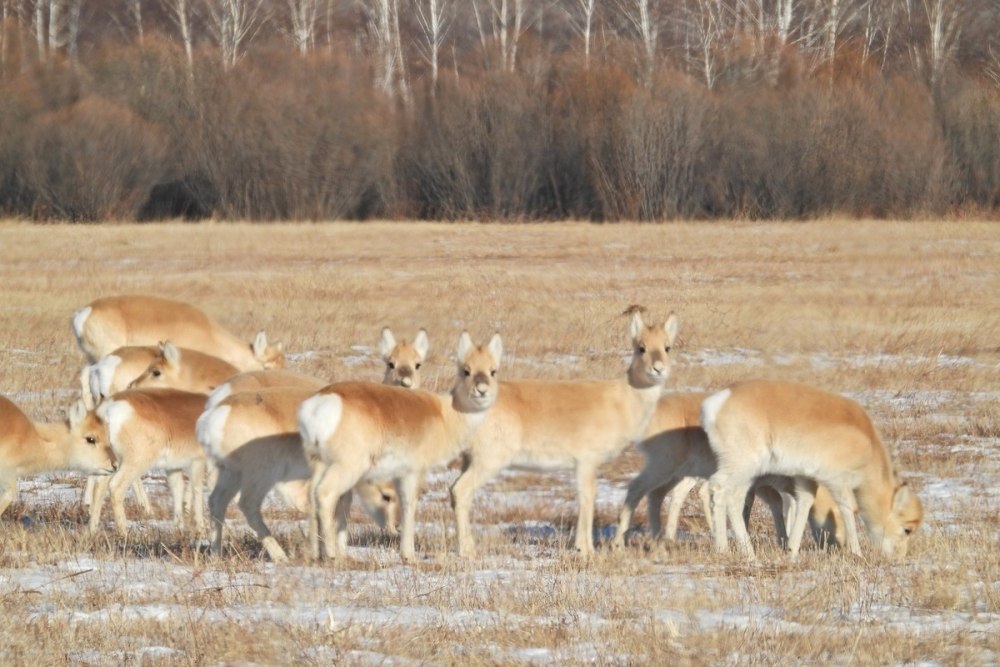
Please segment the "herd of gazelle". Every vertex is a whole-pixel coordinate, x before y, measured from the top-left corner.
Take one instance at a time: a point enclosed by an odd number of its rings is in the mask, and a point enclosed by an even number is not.
[[[383,329],[379,346],[386,370],[382,383],[353,381],[333,383],[285,370],[281,345],[270,346],[262,331],[251,344],[238,339],[191,304],[134,294],[98,299],[73,315],[73,332],[90,362],[81,373],[82,400],[70,408],[66,423],[34,423],[10,401],[0,398],[0,514],[13,501],[18,476],[56,469],[78,469],[92,474],[85,497],[90,504],[90,529],[99,529],[103,499],[109,493],[116,530],[127,532],[123,497],[131,487],[146,507],[140,479],[149,469],[166,471],[178,527],[183,527],[187,503],[198,531],[203,530],[202,487],[207,469],[216,475],[208,501],[214,552],[221,553],[225,512],[234,498],[272,560],[288,559],[262,518],[262,503],[272,489],[308,516],[310,552],[315,559],[345,555],[348,511],[354,494],[382,528],[395,532],[398,510],[402,559],[414,560],[416,499],[427,470],[461,457],[462,471],[450,488],[460,555],[475,554],[470,515],[474,492],[505,468],[574,469],[579,509],[575,546],[584,556],[594,551],[593,527],[598,467],[634,443],[645,455],[646,465],[629,486],[613,543],[621,547],[638,502],[647,499],[650,530],[655,538],[675,539],[682,498],[701,480],[704,510],[718,551],[727,551],[727,520],[747,558],[755,558],[746,527],[754,497],[770,506],[779,540],[796,555],[808,522],[821,545],[838,544],[860,555],[856,511],[883,554],[902,556],[923,515],[918,497],[897,477],[887,451],[864,409],[851,399],[798,383],[763,380],[744,381],[712,394],[664,392],[679,320],[672,312],[663,323],[647,324],[639,306],[626,310],[633,357],[620,380],[497,380],[504,346],[498,333],[481,346],[463,331],[455,349],[456,373],[451,391],[437,395],[420,389],[420,369],[430,346],[424,329],[410,343]],[[664,531],[659,512],[668,492],[673,499]]]

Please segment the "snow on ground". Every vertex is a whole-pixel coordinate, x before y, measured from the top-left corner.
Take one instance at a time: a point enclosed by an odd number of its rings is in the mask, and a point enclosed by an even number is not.
[[[39,601],[34,605],[31,621],[67,620],[72,624],[112,624],[131,619],[171,619],[190,610],[168,602],[176,590],[272,587],[277,571],[289,587],[298,582],[307,590],[394,591],[404,585],[415,591],[435,591],[455,585],[451,574],[401,566],[394,548],[384,546],[352,547],[355,557],[380,563],[374,570],[339,570],[309,566],[278,566],[260,560],[239,573],[205,567],[198,570],[164,557],[103,560],[83,555],[54,563],[0,570],[0,600],[14,593],[32,593]],[[615,618],[581,611],[526,616],[488,609],[446,609],[425,603],[417,593],[410,604],[327,604],[321,595],[290,601],[251,601],[223,608],[206,608],[199,613],[202,622],[233,621],[249,625],[262,621],[325,628],[332,634],[346,628],[409,628],[527,626],[571,624],[592,634],[608,628]],[[673,565],[668,562],[648,565],[649,573],[629,579],[622,585],[662,589],[664,602],[655,619],[667,629],[665,641],[673,642],[687,634],[724,629],[753,629],[766,625],[769,632],[793,634],[814,632],[814,628],[786,618],[786,610],[753,600],[739,607],[685,613],[671,608],[670,599],[679,592],[729,587],[740,582],[731,576],[715,576],[697,564]],[[964,528],[955,524],[959,516],[995,514],[1000,502],[1000,447],[995,439],[956,434],[949,450],[970,460],[946,467],[947,476],[913,472],[926,510],[926,534],[947,534]],[[481,536],[495,535],[523,546],[520,558],[484,554],[462,582],[470,597],[489,594],[495,587],[558,586],[563,575],[553,571],[569,534],[550,522],[527,519],[476,528]],[[853,628],[869,624],[917,637],[961,632],[969,636],[993,637],[1000,632],[1000,615],[985,608],[923,609],[866,600],[847,609],[829,611],[830,627],[853,637]],[[573,518],[577,514],[573,471],[545,473],[545,485],[535,488],[514,484],[519,471],[505,471],[477,494],[473,515],[500,508],[528,517],[543,502],[547,513]],[[1000,392],[879,391],[854,396],[863,402],[880,404],[901,415],[918,411],[922,418],[952,423],[964,415],[964,406],[997,403]],[[598,644],[577,640],[557,649],[485,647],[496,662],[543,664],[629,661],[629,656],[608,656]],[[21,479],[18,496],[30,509],[21,522],[29,526],[37,513],[30,508],[78,503],[83,477],[69,473]],[[168,662],[185,660],[173,647],[151,645],[130,651],[97,655],[84,651],[67,653],[71,662]],[[316,661],[339,660],[355,664],[409,664],[409,660],[363,649],[333,654],[327,647],[312,647],[306,652]],[[684,355],[686,361],[699,364],[768,363],[763,354],[752,350],[706,351]],[[920,359],[892,355],[840,358],[810,354],[814,367],[846,363],[860,366],[923,363]],[[445,468],[429,474],[422,502],[448,505],[447,489],[459,472]],[[89,599],[109,590],[127,603],[96,609],[78,609],[60,602],[46,602],[47,594],[57,593],[67,599]],[[616,513],[624,497],[625,484],[599,480],[598,510]],[[146,480],[155,503],[165,503],[168,496],[163,476],[153,473]],[[271,521],[278,536],[304,530],[302,522],[288,519]],[[454,528],[441,522],[418,525],[418,536],[435,536]],[[373,357],[369,347],[357,345],[347,363],[367,363]],[[592,588],[607,584],[596,576],[578,572],[576,585]],[[1000,582],[981,581],[979,599],[997,597]],[[967,358],[941,356],[935,363],[962,366],[979,363]],[[521,362],[543,364],[576,362],[573,356]],[[53,393],[14,395],[15,402],[30,402]],[[608,540],[615,527],[599,526],[596,537]],[[777,355],[774,360],[798,363],[796,355]],[[988,539],[998,545],[1000,538],[993,522]],[[235,530],[248,530],[242,520],[228,520]],[[985,650],[980,658],[988,664],[999,657]],[[927,443],[900,443],[919,451]],[[511,489],[498,494],[493,487],[508,484]],[[681,535],[682,539],[704,539],[704,535]],[[281,506],[272,498],[266,507]]]

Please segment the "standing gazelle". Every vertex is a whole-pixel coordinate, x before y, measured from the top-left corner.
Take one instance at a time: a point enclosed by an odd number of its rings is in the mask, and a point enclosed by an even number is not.
[[[351,488],[362,479],[396,481],[401,513],[401,556],[405,562],[415,559],[414,530],[417,492],[424,474],[428,467],[445,464],[463,451],[497,397],[498,385],[495,377],[502,353],[502,343],[499,334],[494,335],[487,346],[475,346],[468,333],[463,331],[457,346],[457,379],[450,393],[440,395],[371,383],[349,382],[330,385],[303,402],[298,412],[304,450],[312,468],[311,493],[314,505],[310,520],[310,545],[314,558],[319,558],[321,542],[326,556],[332,558],[344,555],[347,543],[347,512]],[[336,538],[332,525],[335,507],[337,520]]]
[[[287,556],[264,522],[261,510],[265,496],[274,487],[291,506],[305,512],[309,510],[309,482],[312,472],[304,454],[298,427],[297,411],[301,403],[327,384],[323,381],[305,376],[293,376],[281,371],[268,371],[238,376],[231,381],[233,385],[249,387],[249,391],[232,392],[228,382],[220,388],[221,400],[214,393],[197,425],[198,437],[208,456],[218,466],[219,478],[209,498],[209,509],[215,532],[212,548],[215,553],[221,553],[225,510],[236,494],[240,494],[239,507],[273,561],[286,561]],[[404,340],[397,341],[387,327],[381,332],[381,354],[386,365],[385,384],[417,389],[420,384],[420,367],[428,351],[427,334],[422,328],[412,344]],[[395,530],[396,492],[385,484],[361,481],[353,489],[359,497],[366,512],[383,528]],[[288,385],[273,384],[265,388],[262,383],[275,382],[284,376]]]
[[[89,526],[92,531],[98,529],[104,496],[109,489],[115,526],[119,534],[126,534],[127,524],[123,501],[126,490],[138,477],[150,469],[159,468],[166,470],[173,499],[175,526],[183,528],[184,471],[190,471],[191,501],[195,527],[199,533],[203,528],[203,484],[205,468],[205,455],[195,436],[195,424],[205,405],[206,395],[170,389],[131,389],[116,394],[98,406],[97,413],[106,425],[111,446],[119,460],[119,468],[111,478],[98,478],[91,510]]]
[[[108,443],[104,425],[80,402],[74,403],[68,413],[68,421],[60,423],[36,422],[30,419],[13,403],[0,395],[0,497],[0,516],[16,497],[18,477],[27,474],[69,469],[108,474],[114,472],[117,466],[115,457]]]
[[[284,366],[284,356],[280,344],[270,346],[263,332],[259,332],[252,343],[242,341],[194,306],[186,303],[157,297],[137,295],[124,295],[97,299],[75,313],[72,322],[74,332],[81,348],[93,362],[110,353],[118,347],[130,345],[154,345],[164,340],[172,340],[175,345],[200,351],[224,359],[241,370],[279,368]]]
[[[909,538],[923,520],[919,498],[896,476],[887,451],[863,407],[848,398],[800,383],[761,380],[741,382],[708,397],[702,404],[701,419],[718,460],[718,470],[710,479],[714,517],[712,526],[718,551],[727,550],[726,516],[741,547],[750,559],[755,557],[742,517],[745,496],[755,478],[764,475],[781,475],[795,478],[796,508],[794,524],[789,528],[789,548],[794,556],[798,551],[809,512],[803,510],[812,505],[817,483],[827,487],[840,510],[844,525],[846,546],[853,554],[861,554],[855,518],[855,508],[860,512],[871,535],[885,555],[905,555]]]
[[[459,554],[473,556],[475,548],[469,520],[474,491],[507,466],[545,470],[572,467],[576,473],[579,512],[575,545],[580,554],[589,555],[594,549],[592,530],[595,505],[597,468],[643,437],[670,370],[669,352],[677,334],[678,318],[672,312],[664,323],[650,326],[643,321],[641,308],[633,307],[626,311],[633,354],[629,368],[622,379],[606,381],[502,381],[497,403],[473,438],[464,459],[464,470],[451,487],[452,502],[456,513]]]

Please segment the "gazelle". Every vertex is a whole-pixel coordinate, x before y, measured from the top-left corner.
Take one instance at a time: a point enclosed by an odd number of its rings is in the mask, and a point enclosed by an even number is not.
[[[179,348],[169,341],[159,343],[159,353],[142,373],[129,384],[129,388],[170,388],[208,395],[212,391],[228,379],[239,373],[239,369],[220,358],[194,350]]]
[[[669,353],[677,334],[678,318],[672,312],[662,324],[645,325],[640,307],[627,309],[633,360],[622,379],[606,381],[502,381],[497,403],[473,438],[464,456],[463,471],[450,489],[456,516],[459,554],[472,557],[475,548],[469,521],[474,491],[507,466],[543,470],[575,468],[579,511],[575,545],[580,554],[589,555],[594,549],[592,536],[597,468],[644,435],[671,368]]]
[[[89,409],[93,409],[98,403],[114,394],[127,388],[132,381],[139,377],[160,354],[158,345],[126,346],[118,348],[83,368],[80,375],[82,396]]]
[[[165,387],[207,394],[224,380],[238,372],[234,366],[216,357],[194,350],[179,348],[169,341],[157,345],[121,347],[87,367],[81,372],[82,390],[85,402],[92,408],[101,401],[129,387]],[[141,479],[137,479],[132,487],[139,504],[147,515],[151,510],[149,500],[143,488]],[[84,505],[90,505],[93,501],[95,479],[89,478],[84,493]]]
[[[36,422],[28,418],[21,409],[5,397],[0,396],[0,503],[0,516],[16,497],[18,476],[67,469],[109,474],[117,469],[117,461],[108,443],[104,426],[82,402],[74,403],[69,410],[67,421],[54,423]]]
[[[242,370],[279,368],[285,366],[281,343],[270,346],[263,332],[259,332],[252,343],[243,342],[196,307],[187,303],[158,297],[138,295],[123,295],[97,299],[75,313],[72,322],[74,332],[81,348],[93,363],[119,347],[129,345],[154,345],[164,340],[171,340],[175,345],[192,349],[221,358]]]
[[[361,480],[395,480],[401,511],[401,556],[405,562],[415,559],[414,532],[417,493],[425,472],[429,467],[445,464],[461,453],[497,398],[498,386],[495,376],[503,353],[500,334],[494,334],[487,346],[475,346],[467,332],[463,332],[457,346],[457,377],[451,392],[442,395],[370,383],[347,382],[329,385],[302,403],[298,415],[304,450],[312,469],[311,492],[313,507],[310,517],[310,547],[314,558],[319,558],[321,542],[326,556],[332,558],[344,555],[347,543],[347,511],[351,488]],[[335,507],[337,520],[336,537],[332,525]]]
[[[246,371],[233,376],[220,385],[210,393],[205,407],[206,411],[214,407],[230,396],[238,393],[258,391],[275,387],[304,387],[318,389],[327,383],[312,376],[284,369],[270,370]]]
[[[617,547],[624,546],[624,535],[630,526],[632,515],[643,497],[647,498],[647,509],[650,531],[655,539],[663,537],[671,541],[675,539],[683,500],[699,479],[707,479],[715,470],[715,459],[699,421],[700,406],[708,393],[678,393],[664,395],[659,400],[646,430],[646,437],[638,446],[645,458],[645,466],[629,485],[619,519],[613,544]],[[660,509],[665,497],[669,492],[671,497],[665,534],[660,523]],[[701,498],[706,509],[706,516],[710,518],[707,501],[707,486],[702,487],[706,491]]]
[[[851,399],[806,385],[789,382],[758,380],[739,383],[709,396],[703,403],[700,416],[719,465],[709,482],[713,499],[713,530],[717,551],[727,550],[726,516],[744,553],[753,560],[754,554],[741,514],[746,493],[754,479],[762,475],[780,475],[794,478],[797,508],[794,522],[789,531],[789,550],[797,555],[808,513],[801,509],[812,505],[818,483],[828,488],[843,518],[846,547],[854,554],[861,553],[854,513],[858,509],[869,532],[884,554],[904,556],[911,536],[922,520],[922,508],[919,499],[896,475],[886,449],[865,410]]]
[[[98,406],[97,413],[106,425],[111,446],[119,461],[119,469],[109,478],[98,478],[88,526],[95,532],[99,525],[103,500],[109,489],[115,526],[120,535],[128,531],[123,501],[127,488],[144,473],[155,468],[166,469],[172,496],[175,526],[184,527],[184,470],[190,471],[191,503],[196,531],[203,531],[203,501],[202,492],[205,469],[205,455],[195,436],[195,424],[205,405],[206,395],[170,389],[129,389],[115,395]]]
[[[209,510],[215,529],[213,552],[221,554],[223,525],[226,509],[236,494],[240,494],[239,507],[273,561],[287,561],[286,553],[274,538],[263,519],[261,509],[265,496],[274,487],[290,505],[304,512],[309,510],[309,484],[311,469],[304,455],[298,427],[297,411],[300,404],[324,386],[325,382],[306,376],[289,377],[293,385],[262,387],[258,383],[272,381],[277,370],[250,377],[239,376],[232,381],[254,387],[251,391],[229,393],[208,407],[198,422],[198,437],[209,457],[219,468],[219,479],[209,498]],[[428,344],[426,332],[421,330],[412,344],[403,339],[397,343],[388,327],[381,332],[381,352],[387,368],[383,383],[415,389],[420,385],[419,369],[427,354]],[[395,529],[396,492],[391,486],[363,481],[354,486],[353,493],[358,495],[366,512],[383,528]]]
[[[661,397],[647,429],[647,437],[638,446],[645,458],[645,466],[629,485],[614,539],[614,546],[624,546],[624,535],[629,528],[633,512],[642,498],[646,497],[650,531],[655,539],[675,540],[683,501],[692,488],[701,480],[701,499],[707,523],[711,531],[712,519],[707,480],[717,471],[717,462],[706,435],[700,424],[700,407],[708,393],[691,392],[667,394]],[[770,476],[755,481],[745,500],[744,520],[747,524],[755,495],[765,501],[771,511],[779,541],[787,543],[789,526],[793,523],[795,506],[791,503],[795,486],[790,478]],[[809,521],[817,542],[822,546],[833,543],[837,535],[842,541],[843,535],[838,512],[829,506],[830,493],[820,485]],[[660,508],[667,493],[671,495],[665,531],[661,526]]]

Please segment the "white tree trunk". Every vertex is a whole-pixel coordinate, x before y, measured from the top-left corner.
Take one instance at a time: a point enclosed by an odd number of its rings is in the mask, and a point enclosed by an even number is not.
[[[189,77],[193,77],[193,48],[191,28],[191,11],[190,0],[162,0],[164,8],[172,21],[179,31],[185,52]]]

